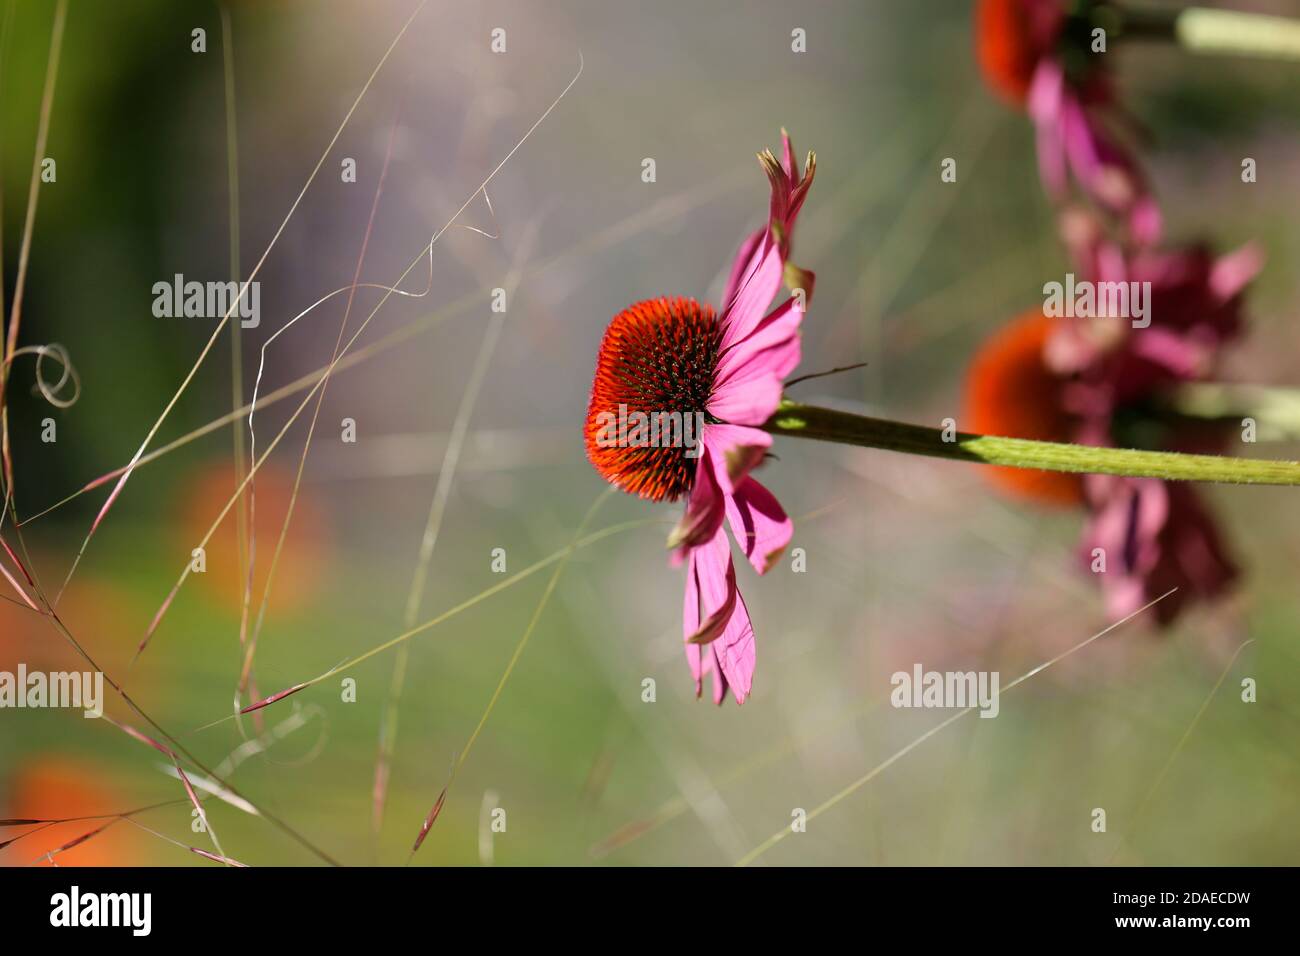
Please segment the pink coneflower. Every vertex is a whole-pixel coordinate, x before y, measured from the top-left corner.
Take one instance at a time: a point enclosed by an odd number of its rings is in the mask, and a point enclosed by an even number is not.
[[[1118,621],[1175,588],[1174,593],[1151,608],[1159,625],[1169,625],[1191,602],[1215,600],[1228,592],[1239,572],[1225,549],[1215,521],[1195,489],[1185,484],[1146,478],[1088,475],[1084,480],[1090,510],[1080,549],[1081,562],[1090,567],[1098,548],[1107,556],[1106,572],[1099,575],[1108,617]]]
[[[1066,217],[1066,238],[1084,278],[1100,282],[1150,282],[1149,327],[1135,329],[1127,318],[1044,318],[1038,309],[1015,320],[980,349],[971,367],[965,417],[978,431],[1012,437],[1063,440],[1103,447],[1132,446],[1155,434],[1161,449],[1204,452],[1218,437],[1205,431],[1179,431],[1158,419],[1158,402],[1174,386],[1211,375],[1220,351],[1242,330],[1242,291],[1260,267],[1253,246],[1219,258],[1200,245],[1169,251],[1126,251],[1105,238],[1095,219],[1071,215]],[[991,468],[990,474],[1005,490],[1053,503],[1079,503],[1087,509],[1080,554],[1084,567],[1097,572],[1096,548],[1105,556],[1105,572],[1098,574],[1108,615],[1119,620],[1173,588],[1179,589],[1154,609],[1158,623],[1169,624],[1188,603],[1223,596],[1237,575],[1212,518],[1193,486],[1156,479],[1090,474],[1077,481],[1071,476]]]
[[[1072,181],[1085,196],[1124,220],[1133,237],[1141,242],[1157,242],[1161,231],[1161,215],[1138,164],[1109,129],[1120,115],[1107,69],[1102,66],[1106,54],[1092,51],[1094,14],[1106,5],[1087,0],[1068,5],[1061,0],[981,0],[976,11],[976,56],[988,84],[1008,101],[1026,110],[1035,124],[1039,167],[1044,187],[1055,200],[1068,198]]]
[[[685,514],[669,539],[674,564],[685,563],[687,576],[683,622],[687,656],[699,695],[705,674],[713,674],[713,701],[721,704],[729,688],[740,704],[749,696],[755,661],[754,636],[747,608],[738,590],[730,545],[723,527],[724,516],[742,551],[759,574],[767,573],[790,539],[793,525],[773,495],[749,474],[765,457],[772,436],[760,428],[779,407],[784,379],[800,360],[799,327],[814,277],[788,263],[794,226],[815,172],[815,157],[809,152],[803,172],[797,169],[788,135],[783,132],[783,153],[780,161],[768,150],[758,156],[771,182],[768,224],[744,240],[732,267],[719,311],[689,298],[657,298],[632,305],[613,318],[601,342],[585,428],[587,455],[599,474],[620,488],[654,501],[687,500]],[[612,440],[609,423],[638,413],[649,418],[668,415],[703,426],[692,446]],[[797,292],[769,311],[787,275],[798,284]]]
[[[1073,412],[1084,417],[1109,417],[1116,407],[1148,398],[1153,392],[1179,382],[1203,379],[1213,372],[1220,350],[1242,332],[1243,291],[1263,265],[1259,251],[1252,243],[1218,258],[1202,243],[1169,250],[1143,249],[1128,251],[1107,237],[1094,217],[1072,210],[1062,216],[1063,234],[1082,278],[1101,283],[1150,283],[1149,327],[1137,328],[1125,317],[1060,321],[1045,348],[1049,364],[1060,373],[1080,376],[1065,399]]]
[[[1079,419],[1076,441],[1098,445],[1132,444],[1134,437],[1118,422],[1178,383],[1206,379],[1214,370],[1221,350],[1242,332],[1243,291],[1262,266],[1258,251],[1251,245],[1218,258],[1204,244],[1169,251],[1144,249],[1126,253],[1105,237],[1089,217],[1066,216],[1066,240],[1085,274],[1098,281],[1150,283],[1150,327],[1134,328],[1125,320],[1062,320],[1046,348],[1045,359],[1059,374],[1072,376],[1062,398],[1068,411]],[[1209,513],[1195,488],[1155,479],[1089,475],[1083,479],[1089,514],[1081,548],[1081,560],[1090,565],[1098,547],[1107,555],[1107,572],[1100,577],[1109,616],[1118,620],[1176,586],[1178,591],[1154,609],[1159,623],[1169,624],[1190,601],[1215,599],[1225,593],[1238,575]],[[1167,435],[1161,444],[1170,450],[1205,451],[1206,433]]]

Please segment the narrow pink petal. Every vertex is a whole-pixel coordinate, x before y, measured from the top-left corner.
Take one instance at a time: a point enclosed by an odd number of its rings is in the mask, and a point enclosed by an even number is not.
[[[720,705],[729,689],[735,693],[738,703],[743,703],[750,690],[755,659],[753,633],[748,612],[736,586],[734,565],[725,533],[721,529],[713,540],[691,552],[690,573],[695,579],[702,602],[693,612],[689,602],[694,595],[692,585],[688,580],[687,597],[688,603],[684,616],[684,626],[689,627],[702,617],[707,618],[688,639],[688,644],[709,644],[701,649],[700,667],[697,672],[693,656],[687,654],[699,692],[704,674],[713,669],[713,700]]]
[[[1129,225],[1135,239],[1141,244],[1154,245],[1158,243],[1163,232],[1163,217],[1158,204],[1150,195],[1143,194],[1135,202],[1129,216]]]
[[[782,128],[782,166],[788,178],[794,183],[799,178],[796,170],[791,139],[787,131]]]
[[[715,705],[721,705],[725,699],[728,688],[728,683],[715,645],[711,645],[705,650],[710,662],[710,669],[713,675],[713,692],[712,696]]]
[[[695,478],[682,519],[670,534],[667,547],[687,550],[696,547],[713,538],[721,524],[725,511],[724,497],[715,468],[717,464],[709,448],[707,428],[700,442],[701,454],[697,461]],[[678,551],[674,565],[679,562],[682,551]]]
[[[1217,260],[1212,267],[1209,283],[1212,291],[1219,301],[1224,302],[1231,300],[1260,272],[1264,263],[1264,257],[1261,249],[1255,243],[1249,243],[1240,249]]]
[[[785,193],[780,197],[782,208],[782,219],[785,231],[787,247],[792,241],[793,233],[798,215],[812,183],[812,167],[810,163],[802,172],[798,169],[791,140],[787,132],[782,129],[782,149],[781,166],[786,180],[782,185]],[[778,184],[774,180],[773,188]]]
[[[1096,280],[1104,282],[1127,282],[1130,278],[1130,268],[1125,256],[1124,251],[1116,242],[1098,242],[1095,252],[1095,260],[1094,265],[1097,273]]]
[[[735,579],[735,572],[725,531],[720,527],[712,540],[691,551],[691,566],[697,577],[699,589],[702,620],[695,633],[686,636],[687,642],[701,645],[710,643],[722,635],[732,617],[738,594]]]
[[[700,623],[699,590],[698,577],[692,560],[687,568],[683,613],[683,628],[685,653],[696,688],[696,697],[700,696],[702,689],[703,666],[701,645],[689,642],[690,637],[699,631]]]
[[[795,333],[777,344],[747,355],[742,363],[736,363],[724,372],[720,372],[707,408],[713,416],[731,424],[757,426],[764,424],[778,408],[784,392],[784,380],[799,363],[801,356],[801,340]],[[739,345],[738,350],[748,347],[748,341]]]
[[[1102,150],[1096,130],[1079,102],[1073,97],[1068,96],[1063,99],[1060,120],[1066,157],[1078,181],[1096,195],[1099,178],[1106,167],[1102,157]]]
[[[744,339],[739,341],[722,355],[715,374],[720,383],[724,382],[756,355],[773,347],[786,345],[793,339],[797,340],[798,332],[804,314],[798,307],[797,300],[792,296],[774,310]]]
[[[762,241],[768,230],[767,226],[749,235],[742,243],[736,255],[727,281],[722,300],[724,307],[735,299],[744,278],[751,273],[755,263],[755,255],[759,250]]]
[[[1206,345],[1188,336],[1175,333],[1165,328],[1151,327],[1132,337],[1131,353],[1159,364],[1180,378],[1193,379],[1205,374],[1210,357],[1210,352]]]
[[[1027,102],[1028,110],[1035,123],[1037,152],[1041,178],[1049,193],[1058,196],[1064,192],[1067,181],[1065,143],[1061,123],[1061,104],[1063,93],[1064,76],[1058,64],[1046,58],[1037,67],[1031,85]]]
[[[743,598],[738,594],[732,615],[722,636],[712,645],[727,685],[734,694],[738,704],[743,704],[750,692],[755,664],[755,647],[754,634],[749,614]]]
[[[783,379],[765,367],[751,367],[730,379],[727,383],[717,386],[707,406],[709,412],[723,421],[739,425],[756,426],[763,424],[776,410],[780,403],[783,392]],[[772,362],[772,368],[780,363]]]
[[[792,538],[793,524],[775,497],[767,488],[747,475],[737,487],[735,494],[727,499],[727,513],[732,533],[746,556],[759,574],[765,574],[780,556]]]
[[[731,424],[710,424],[705,427],[705,440],[708,445],[710,460],[720,488],[724,495],[733,494],[734,487],[750,470],[761,462],[772,442],[771,434],[758,428]]]
[[[762,239],[751,266],[742,279],[732,299],[725,300],[720,321],[723,332],[721,347],[725,349],[748,336],[765,316],[782,283],[784,266],[778,246],[768,232]]]

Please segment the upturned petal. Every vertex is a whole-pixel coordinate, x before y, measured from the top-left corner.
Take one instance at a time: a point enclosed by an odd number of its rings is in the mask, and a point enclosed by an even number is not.
[[[784,265],[778,245],[769,234],[763,237],[756,248],[749,264],[742,273],[732,297],[724,301],[720,322],[722,331],[721,348],[725,349],[748,336],[764,317],[782,284]]]
[[[788,351],[766,369],[784,377],[799,361],[798,334],[803,317],[798,297],[792,296],[775,309],[760,322],[746,338],[736,343],[721,355],[715,376],[714,397],[734,378],[768,350],[777,347],[785,347]],[[776,359],[776,355],[768,355],[769,360]]]

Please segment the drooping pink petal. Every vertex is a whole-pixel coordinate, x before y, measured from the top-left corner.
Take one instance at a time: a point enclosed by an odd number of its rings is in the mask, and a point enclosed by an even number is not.
[[[683,632],[686,639],[695,634],[700,630],[699,584],[694,562],[688,560],[683,612]],[[689,667],[695,684],[697,698],[701,693],[705,659],[712,661],[712,650],[708,647],[703,648],[698,644],[685,640],[684,647]]]
[[[1119,619],[1135,611],[1145,603],[1145,578],[1155,568],[1160,553],[1157,539],[1168,517],[1169,502],[1166,483],[1156,479],[1137,479],[1100,475],[1090,475],[1085,477],[1085,489],[1093,512],[1084,533],[1083,556],[1091,568],[1098,554],[1105,560],[1105,570],[1100,576],[1108,612],[1112,619]]]
[[[706,426],[704,433],[710,459],[713,464],[713,472],[724,495],[732,494],[737,483],[762,461],[772,442],[771,434],[758,428],[742,425],[713,423]]]
[[[1035,70],[1028,95],[1027,109],[1036,126],[1036,141],[1040,175],[1049,193],[1057,197],[1064,192],[1067,184],[1067,167],[1065,141],[1062,129],[1062,101],[1064,94],[1064,74],[1059,64],[1050,59],[1043,59]]]
[[[1263,267],[1264,262],[1262,250],[1255,243],[1248,243],[1241,248],[1217,260],[1212,267],[1209,281],[1210,289],[1220,302],[1227,302],[1240,293],[1249,282],[1253,280]]]
[[[756,656],[754,634],[749,614],[742,596],[738,592],[733,612],[723,633],[711,646],[725,684],[720,695],[715,684],[715,697],[720,704],[721,697],[728,688],[734,693],[738,704],[743,704],[749,695],[751,688]]]
[[[1188,603],[1218,596],[1232,584],[1238,572],[1224,550],[1217,529],[1192,487],[1158,480],[1088,476],[1088,489],[1092,515],[1084,534],[1085,561],[1094,561],[1092,548],[1102,548],[1106,556],[1106,569],[1100,575],[1108,614],[1118,620],[1173,589],[1177,590],[1154,610],[1160,624],[1169,624]]]
[[[1157,202],[1149,195],[1144,194],[1134,203],[1129,215],[1129,228],[1135,240],[1142,244],[1153,245],[1159,241],[1163,231],[1163,216]]]
[[[724,702],[728,688],[728,682],[719,658],[716,644],[712,644],[704,649],[708,662],[706,666],[706,672],[711,672],[713,676],[712,686],[713,690],[712,698],[715,704],[720,705]]]
[[[723,491],[719,483],[718,472],[721,460],[720,454],[709,449],[707,428],[700,441],[700,456],[697,460],[695,477],[682,519],[670,534],[667,547],[677,549],[672,564],[677,565],[686,552],[712,539],[719,529],[725,512]]]
[[[703,677],[711,668],[714,676],[713,695],[714,703],[721,703],[730,687],[739,703],[743,703],[750,690],[755,658],[753,630],[747,609],[736,585],[734,565],[725,531],[720,528],[714,538],[690,552],[684,621],[688,660],[699,695]],[[698,657],[688,649],[693,646],[699,651]]]
[[[1104,168],[1101,145],[1095,128],[1077,98],[1067,93],[1062,97],[1059,120],[1066,158],[1078,182],[1091,192],[1096,193],[1099,180]]]
[[[727,498],[727,514],[732,533],[746,556],[759,574],[764,574],[770,569],[789,543],[793,533],[793,524],[775,497],[768,489],[750,476],[746,476],[737,487],[734,495]]]
[[[1130,348],[1132,355],[1149,360],[1180,379],[1193,379],[1201,377],[1207,372],[1213,350],[1210,343],[1197,341],[1194,336],[1182,335],[1165,328],[1154,327],[1142,330],[1141,334],[1133,336]]]
[[[735,578],[735,572],[725,531],[720,527],[710,541],[690,551],[690,572],[696,576],[700,599],[699,624],[695,632],[685,635],[686,642],[701,645],[710,644],[723,635],[736,607],[738,594]]]

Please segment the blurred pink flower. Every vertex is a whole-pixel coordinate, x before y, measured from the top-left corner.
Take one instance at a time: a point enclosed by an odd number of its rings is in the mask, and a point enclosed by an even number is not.
[[[1103,237],[1100,227],[1088,217],[1066,216],[1066,239],[1086,278],[1099,282],[1150,282],[1147,328],[1134,327],[1128,318],[1059,320],[1045,347],[1044,360],[1056,373],[1069,378],[1061,393],[1062,406],[1078,422],[1075,441],[1106,447],[1122,441],[1120,418],[1179,382],[1206,378],[1214,369],[1220,349],[1242,332],[1243,291],[1262,266],[1259,252],[1251,244],[1218,259],[1202,244],[1171,251],[1142,250],[1127,252]],[[1081,560],[1092,568],[1096,548],[1105,553],[1106,569],[1101,579],[1109,616],[1121,619],[1174,587],[1179,590],[1155,609],[1160,624],[1169,624],[1190,601],[1220,597],[1237,576],[1212,519],[1192,487],[1158,480],[1089,475],[1083,481],[1089,516],[1083,535]],[[1204,432],[1169,436],[1163,446],[1171,450],[1207,450]]]
[[[1136,241],[1151,244],[1159,239],[1163,221],[1137,162],[1109,130],[1121,115],[1107,71],[1100,65],[1105,54],[1092,52],[1092,12],[1101,5],[1088,1],[1072,5],[1059,0],[981,0],[976,13],[977,56],[986,81],[1006,99],[1025,109],[1036,127],[1038,164],[1045,189],[1058,202],[1070,197],[1071,180],[1086,197],[1120,218]]]
[[[1105,237],[1095,218],[1072,210],[1062,217],[1064,237],[1082,278],[1098,283],[1149,283],[1148,327],[1135,327],[1131,319],[1122,317],[1059,321],[1045,348],[1048,364],[1059,373],[1078,375],[1063,397],[1068,410],[1084,418],[1109,418],[1116,408],[1149,398],[1158,389],[1182,381],[1203,379],[1214,371],[1220,349],[1242,332],[1243,291],[1262,267],[1262,256],[1253,243],[1219,258],[1203,243],[1170,251],[1147,249],[1128,251]]]
[[[1182,483],[1091,474],[1083,480],[1091,514],[1084,530],[1081,556],[1085,564],[1092,565],[1094,549],[1101,548],[1107,560],[1105,573],[1099,575],[1108,617],[1119,620],[1177,587],[1177,591],[1151,609],[1160,625],[1168,625],[1194,600],[1212,600],[1227,592],[1239,572],[1226,553],[1214,521],[1194,489]]]
[[[1070,83],[1064,66],[1054,57],[1044,58],[1037,66],[1028,96],[1028,111],[1035,124],[1040,175],[1050,196],[1059,201],[1068,198],[1071,177],[1085,195],[1124,221],[1132,238],[1141,243],[1155,243],[1161,238],[1162,216],[1135,158],[1110,135],[1102,119],[1105,110],[1115,104],[1106,77],[1093,72],[1083,84]]]

